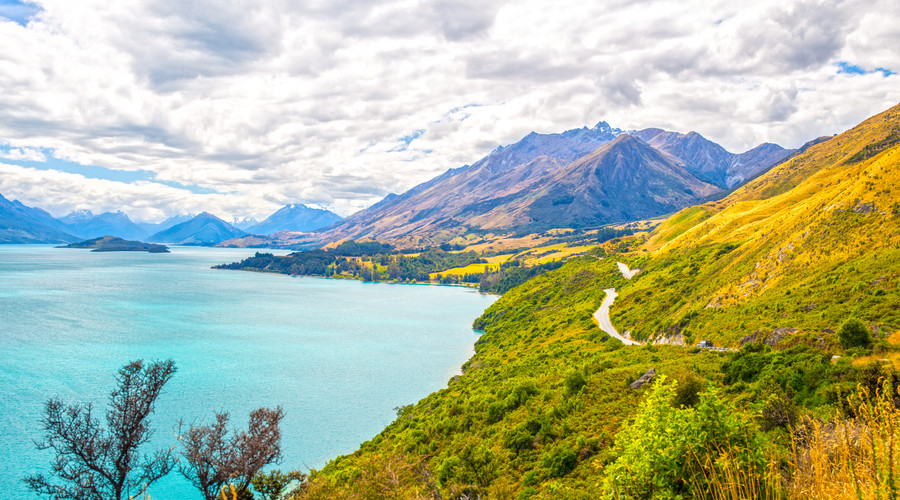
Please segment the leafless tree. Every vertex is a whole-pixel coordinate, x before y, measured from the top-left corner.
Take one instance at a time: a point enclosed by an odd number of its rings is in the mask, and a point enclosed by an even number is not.
[[[279,423],[284,416],[282,407],[274,409],[260,408],[250,413],[248,431],[236,430],[229,436],[228,425],[229,413],[216,413],[214,422],[208,425],[192,425],[179,437],[184,447],[183,454],[185,461],[180,467],[181,473],[199,489],[207,500],[215,499],[224,485],[232,483],[240,495],[245,493],[254,475],[266,465],[280,461],[281,455]]]
[[[51,449],[56,453],[50,478],[40,474],[24,478],[29,487],[36,492],[60,500],[118,500],[141,494],[149,485],[169,472],[175,465],[174,448],[156,451],[152,454],[142,454],[137,450],[149,440],[152,434],[148,417],[153,411],[155,401],[176,370],[173,360],[145,364],[141,359],[122,367],[117,375],[118,387],[110,394],[105,426],[94,414],[91,403],[67,405],[58,399],[50,399],[45,405],[42,422],[45,438],[35,444],[41,449]]]

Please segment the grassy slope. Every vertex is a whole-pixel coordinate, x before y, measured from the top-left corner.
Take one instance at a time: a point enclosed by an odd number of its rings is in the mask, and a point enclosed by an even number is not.
[[[840,400],[827,380],[853,387],[848,361],[833,363],[816,348],[767,353],[744,352],[735,356],[669,346],[622,348],[599,331],[589,317],[603,299],[602,289],[614,286],[621,295],[612,309],[614,324],[640,335],[670,334],[682,329],[695,336],[732,344],[751,332],[789,326],[803,330],[787,341],[836,350],[834,335],[820,330],[837,327],[848,315],[891,331],[900,325],[897,285],[900,275],[900,209],[897,202],[900,150],[894,141],[900,107],[896,107],[784,164],[718,202],[683,210],[659,226],[648,238],[627,238],[604,245],[608,251],[619,252],[614,258],[579,257],[506,293],[475,324],[485,331],[464,374],[444,389],[398,412],[398,419],[354,454],[338,458],[315,475],[302,498],[432,498],[437,491],[443,499],[482,494],[486,498],[595,498],[605,470],[615,454],[609,443],[635,409],[645,390],[626,390],[626,382],[650,368],[681,381],[691,375],[728,388],[727,394],[747,412],[772,388],[799,401],[832,404]],[[735,384],[722,379],[722,364],[748,368]],[[644,272],[626,282],[615,268],[616,259]]]
[[[720,202],[686,209],[657,228],[640,251],[632,253],[633,265],[645,271],[620,290],[620,298],[612,312],[614,324],[645,339],[685,330],[694,341],[703,337],[734,346],[742,337],[761,330],[760,336],[782,326],[806,331],[806,341],[828,346],[835,344],[833,335],[821,330],[835,330],[847,316],[856,316],[875,328],[892,331],[900,326],[900,297],[896,291],[900,275],[900,146],[885,147],[877,154],[859,161],[849,161],[872,144],[885,144],[900,127],[900,106],[893,108],[777,167]]]
[[[415,405],[401,409],[397,420],[353,455],[338,458],[319,474],[306,498],[364,497],[376,489],[382,497],[401,498],[438,491],[446,498],[468,491],[486,493],[489,498],[505,498],[520,494],[589,496],[594,484],[599,481],[609,445],[624,419],[634,411],[643,391],[628,390],[626,384],[650,368],[680,380],[689,374],[715,381],[723,356],[673,347],[620,348],[594,325],[591,316],[604,296],[603,289],[624,283],[612,259],[576,258],[561,269],[537,277],[504,295],[475,323],[485,331],[477,343],[477,353],[466,365],[465,374]],[[562,476],[554,458],[573,451],[576,458],[574,470]],[[382,476],[390,468],[400,479],[397,488],[389,488],[390,479]],[[583,388],[578,374],[585,378]]]

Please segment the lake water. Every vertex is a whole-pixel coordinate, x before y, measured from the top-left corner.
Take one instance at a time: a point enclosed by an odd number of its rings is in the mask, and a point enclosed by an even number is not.
[[[0,245],[0,490],[7,499],[34,499],[20,478],[48,468],[53,453],[37,451],[32,441],[41,437],[40,422],[43,402],[56,395],[67,402],[94,402],[103,412],[117,369],[133,359],[174,359],[179,370],[159,399],[152,419],[155,445],[172,445],[177,420],[192,422],[210,418],[215,411],[229,410],[233,424],[243,427],[252,408],[282,406],[286,414],[282,424],[283,459],[281,470],[319,468],[337,455],[351,452],[393,420],[395,407],[412,403],[443,387],[473,353],[472,321],[496,298],[458,287],[380,284],[209,269],[211,265],[235,261],[252,254],[253,250],[174,247],[172,254],[102,253],[35,245]],[[154,500],[203,498],[180,475],[174,472],[149,491]]]

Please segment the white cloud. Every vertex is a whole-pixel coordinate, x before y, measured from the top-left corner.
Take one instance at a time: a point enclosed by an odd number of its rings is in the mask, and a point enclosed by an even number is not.
[[[0,158],[9,160],[18,161],[41,162],[46,162],[46,156],[40,151],[32,148],[25,147],[21,148],[12,148],[6,151],[0,151]]]
[[[195,194],[182,189],[153,182],[143,181],[128,183],[85,177],[81,175],[51,170],[42,170],[14,165],[0,163],[0,193],[17,193],[12,197],[27,205],[45,207],[55,216],[63,216],[76,209],[88,209],[96,213],[120,210],[124,211],[137,220],[159,221],[173,215],[209,211],[229,220],[237,214],[244,213],[249,202],[256,202],[256,197],[216,194]],[[280,205],[265,202],[263,212],[273,213]]]
[[[111,169],[154,172],[155,180],[199,186],[222,194],[201,195],[150,181],[132,185],[68,177],[52,195],[43,198],[29,175],[48,180],[46,171],[26,169],[2,181],[0,192],[58,212],[97,201],[98,192],[146,217],[204,208],[260,218],[284,202],[324,203],[346,214],[463,164],[472,163],[499,145],[516,141],[531,131],[554,132],[604,121],[621,128],[662,127],[686,132],[693,129],[737,152],[767,141],[796,147],[812,137],[839,132],[900,101],[900,76],[839,74],[835,63],[842,60],[870,71],[879,67],[900,73],[898,2],[764,0],[747,9],[731,2],[653,0],[634,2],[415,0],[300,2],[281,0],[194,1],[142,0],[109,3],[96,0],[37,0],[41,10],[27,26],[0,21],[0,143],[9,145],[6,160],[51,150],[54,157]],[[401,139],[422,130],[407,146]]]

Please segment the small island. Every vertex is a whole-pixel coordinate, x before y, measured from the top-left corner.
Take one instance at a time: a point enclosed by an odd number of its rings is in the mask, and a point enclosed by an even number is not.
[[[94,252],[140,251],[152,253],[170,253],[169,247],[162,245],[128,240],[108,235],[101,237],[87,240],[59,247],[57,248],[92,248]]]

